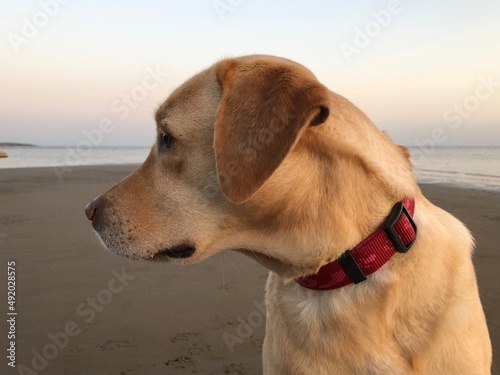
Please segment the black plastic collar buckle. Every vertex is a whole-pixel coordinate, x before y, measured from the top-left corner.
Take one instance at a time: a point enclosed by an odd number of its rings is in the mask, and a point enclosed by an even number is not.
[[[416,238],[417,231],[417,227],[411,215],[408,211],[406,207],[402,202],[397,202],[393,207],[391,211],[384,224],[384,228],[389,238],[399,253],[406,253],[412,246]],[[400,218],[402,214],[404,214],[414,229],[415,235],[414,239],[409,243],[405,244],[396,230],[395,225]]]
[[[354,284],[357,284],[365,280],[366,280],[366,276],[361,269],[351,254],[350,250],[346,250],[338,259],[338,261],[345,272]]]

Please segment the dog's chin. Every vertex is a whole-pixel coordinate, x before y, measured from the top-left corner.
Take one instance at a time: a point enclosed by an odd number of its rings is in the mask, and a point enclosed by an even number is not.
[[[196,246],[189,244],[182,244],[161,249],[152,254],[142,254],[139,250],[135,250],[129,246],[120,246],[108,240],[98,233],[98,236],[97,236],[102,246],[112,253],[116,255],[138,260],[159,261],[169,261],[173,259],[186,259],[191,257],[196,252]]]

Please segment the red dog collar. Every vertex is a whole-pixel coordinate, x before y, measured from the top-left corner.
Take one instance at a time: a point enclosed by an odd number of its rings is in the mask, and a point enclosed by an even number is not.
[[[383,266],[396,252],[406,253],[414,243],[417,232],[417,228],[412,218],[415,207],[415,200],[405,197],[402,202],[396,203],[383,224],[374,232],[354,248],[345,252],[336,260],[321,267],[317,274],[306,276],[296,279],[297,283],[306,288],[316,290],[329,290],[338,288],[352,283],[356,284],[366,280],[366,276],[373,273]]]

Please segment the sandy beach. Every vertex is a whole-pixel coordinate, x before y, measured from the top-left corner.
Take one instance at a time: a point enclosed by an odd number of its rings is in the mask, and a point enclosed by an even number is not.
[[[7,261],[14,261],[16,273],[16,370],[8,366],[6,356],[2,355],[0,374],[18,374],[21,369],[32,369],[41,374],[101,375],[210,374],[261,374],[261,346],[264,334],[264,316],[261,312],[267,271],[252,260],[231,251],[185,269],[173,264],[138,262],[112,255],[101,247],[82,210],[90,200],[127,175],[135,166],[76,167],[60,181],[52,168],[0,170],[0,250],[2,287],[0,294],[4,315],[7,311],[6,295]],[[500,250],[500,192],[463,189],[438,185],[425,185],[421,187],[429,200],[460,218],[474,234],[477,244],[474,261],[494,349],[494,358],[500,357]],[[8,348],[6,334],[9,325],[3,315],[1,349],[4,354]],[[492,373],[500,375],[498,364]]]

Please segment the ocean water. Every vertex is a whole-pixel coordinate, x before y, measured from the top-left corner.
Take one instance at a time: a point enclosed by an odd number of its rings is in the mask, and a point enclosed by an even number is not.
[[[418,182],[447,184],[479,189],[500,191],[500,147],[441,147],[432,149],[410,148],[414,169],[414,173]]]
[[[439,148],[427,149],[411,148],[414,171],[418,182],[447,184],[465,187],[500,191],[500,147],[441,147]],[[72,148],[46,148],[42,147],[28,148],[21,147],[9,148],[3,148],[9,154],[9,158],[0,158],[0,170],[4,168],[48,167],[114,164],[138,164],[144,161],[149,152],[150,147],[119,147],[95,148],[85,151]]]
[[[94,148],[85,150],[69,147],[64,148],[60,147],[0,147],[0,148],[8,153],[9,158],[0,158],[0,169],[5,168],[47,167],[55,167],[66,166],[73,167],[83,165],[129,164],[138,164],[143,162],[146,158],[151,148],[149,147],[110,147]]]

